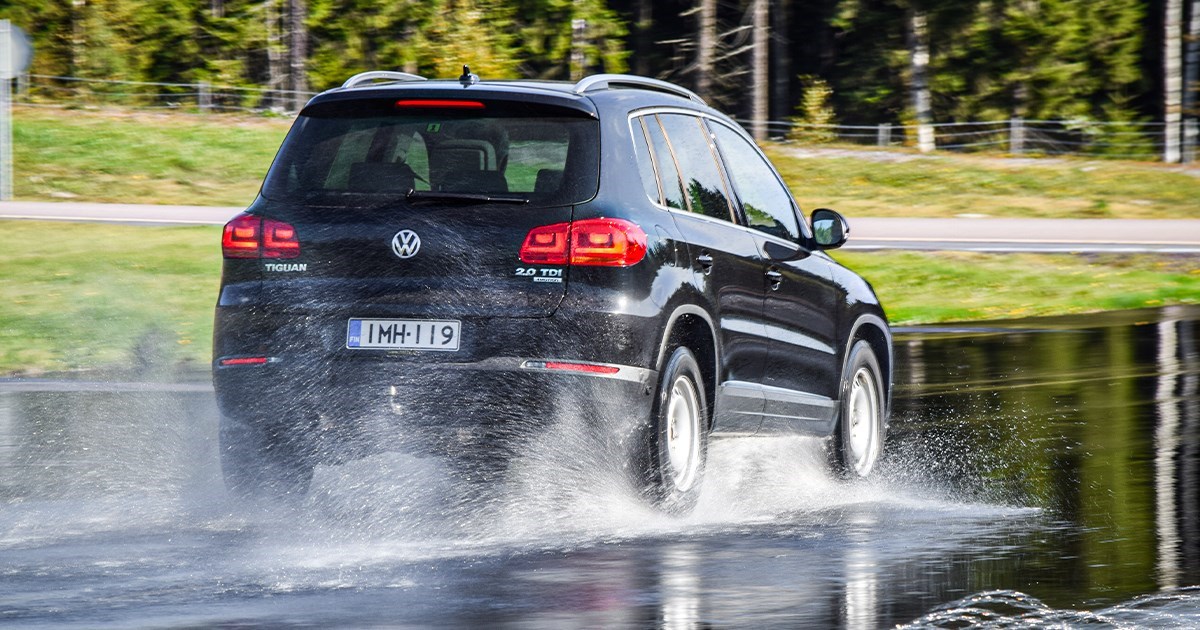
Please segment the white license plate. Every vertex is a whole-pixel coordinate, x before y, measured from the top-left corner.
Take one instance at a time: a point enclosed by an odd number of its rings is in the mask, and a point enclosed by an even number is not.
[[[443,351],[458,351],[460,343],[460,321],[426,320],[371,319],[349,319],[346,346],[351,349],[409,349]]]

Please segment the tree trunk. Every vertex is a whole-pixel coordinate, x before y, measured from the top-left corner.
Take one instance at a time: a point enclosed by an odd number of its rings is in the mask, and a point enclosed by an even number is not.
[[[1184,151],[1181,159],[1191,162],[1195,161],[1197,125],[1200,120],[1200,106],[1197,101],[1200,96],[1200,0],[1192,0],[1190,10],[1190,20],[1186,42],[1185,74],[1183,88],[1183,115],[1190,119],[1184,131]]]
[[[572,20],[572,35],[569,65],[569,75],[571,81],[577,81],[581,80],[586,72],[586,59],[584,51],[584,47],[587,41],[587,19],[576,18]]]
[[[299,111],[307,101],[308,83],[306,73],[306,65],[308,42],[308,34],[306,26],[307,9],[305,0],[289,0],[289,39],[288,43],[289,63],[289,88],[292,93],[292,111]]]
[[[697,40],[697,53],[695,69],[695,91],[702,97],[710,96],[712,83],[713,67],[713,54],[716,44],[716,0],[699,0],[700,4]]]
[[[267,70],[268,74],[267,88],[274,92],[269,92],[272,106],[277,107],[285,107],[289,104],[282,92],[285,88],[286,80],[284,62],[283,38],[280,23],[279,0],[265,0],[263,7],[263,14],[266,36]]]
[[[1183,112],[1185,116],[1196,118],[1200,117],[1200,106],[1198,106],[1198,97],[1200,97],[1200,0],[1192,0],[1190,10],[1190,19],[1186,42],[1185,73],[1183,88]]]
[[[927,18],[924,11],[914,7],[909,10],[908,41],[910,56],[910,88],[914,118],[917,125],[918,150],[928,152],[935,150],[935,139],[931,108],[931,97],[928,80],[928,67],[930,59]]]
[[[768,24],[769,12],[768,0],[753,0],[752,81],[751,89],[752,109],[751,115],[752,125],[752,134],[755,140],[761,141],[767,138],[767,117],[769,90],[769,28]]]
[[[71,21],[72,30],[71,37],[69,72],[70,76],[83,76],[82,67],[86,52],[87,37],[86,30],[86,15],[87,9],[86,0],[72,0]]]
[[[635,34],[634,47],[635,45],[633,70],[637,75],[648,76],[650,72],[650,56],[652,45],[653,11],[653,2],[649,0],[637,0],[636,11],[636,17],[634,25]]]
[[[1164,35],[1164,140],[1163,161],[1167,163],[1176,163],[1181,160],[1180,145],[1182,126],[1182,109],[1181,105],[1182,89],[1182,26],[1183,0],[1167,0],[1165,4]]]
[[[788,13],[791,7],[789,0],[775,0],[771,17],[772,29],[771,28],[772,84],[771,104],[769,118],[776,120],[785,120],[791,112],[790,89],[792,76],[789,33],[788,26]]]

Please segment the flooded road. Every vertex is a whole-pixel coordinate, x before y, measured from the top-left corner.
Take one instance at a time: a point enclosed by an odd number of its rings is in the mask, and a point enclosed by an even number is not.
[[[13,627],[456,627],[481,624],[527,627],[698,627],[755,626],[876,628],[908,623],[918,627],[961,627],[965,622],[1196,627],[1200,620],[1200,561],[1200,307],[897,332],[897,386],[888,460],[878,481],[848,486],[828,478],[817,441],[795,438],[714,441],[705,490],[695,514],[681,520],[642,507],[616,476],[591,470],[567,418],[517,463],[503,487],[461,487],[439,461],[394,453],[317,471],[311,495],[299,506],[255,507],[228,498],[221,487],[216,454],[216,412],[210,389],[195,377],[128,375],[100,382],[0,382],[0,624]]]

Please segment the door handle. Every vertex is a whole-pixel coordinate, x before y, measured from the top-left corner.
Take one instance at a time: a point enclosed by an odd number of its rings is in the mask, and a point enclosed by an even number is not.
[[[702,269],[704,275],[708,275],[711,271],[714,264],[714,259],[709,253],[702,253],[695,259]]]
[[[783,274],[772,267],[766,271],[765,274],[770,285],[771,290],[773,291],[778,289],[782,283],[783,279]]]

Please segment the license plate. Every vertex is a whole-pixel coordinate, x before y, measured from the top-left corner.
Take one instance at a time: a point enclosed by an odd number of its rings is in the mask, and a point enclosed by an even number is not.
[[[460,343],[460,321],[377,319],[349,319],[346,346],[351,349],[407,349],[445,351],[458,351]]]

